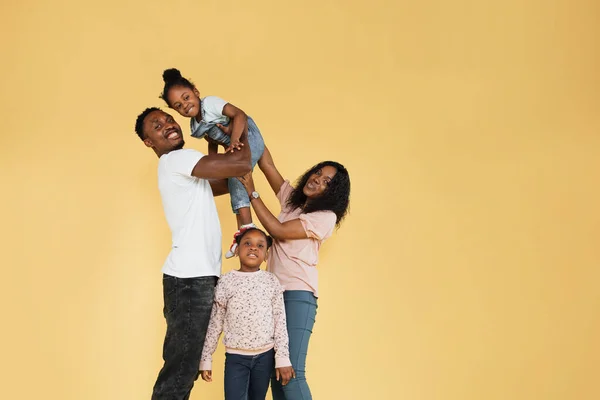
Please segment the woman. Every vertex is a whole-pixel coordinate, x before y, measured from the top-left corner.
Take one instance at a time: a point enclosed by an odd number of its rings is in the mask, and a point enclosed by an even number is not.
[[[281,212],[278,218],[267,208],[256,191],[251,173],[240,179],[248,192],[251,204],[259,220],[274,240],[267,266],[268,270],[276,275],[285,290],[284,294],[291,362],[297,376],[284,386],[273,377],[271,385],[274,400],[313,399],[305,377],[305,362],[310,338],[316,315],[318,291],[318,274],[317,270],[318,252],[322,242],[332,235],[334,229],[340,225],[348,210],[350,189],[350,182],[348,172],[341,164],[331,161],[322,162],[309,169],[299,180],[296,188],[283,178],[275,166],[270,152],[265,148],[263,156],[259,162],[260,167],[281,204]]]

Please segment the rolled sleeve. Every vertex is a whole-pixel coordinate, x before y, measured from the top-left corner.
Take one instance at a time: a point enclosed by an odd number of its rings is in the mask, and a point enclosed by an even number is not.
[[[322,241],[331,236],[335,227],[336,221],[336,217],[335,213],[328,211],[320,211],[306,214],[301,214],[299,218],[308,237]]]

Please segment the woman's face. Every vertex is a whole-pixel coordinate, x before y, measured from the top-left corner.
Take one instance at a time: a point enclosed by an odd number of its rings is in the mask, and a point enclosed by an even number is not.
[[[324,166],[309,176],[309,178],[303,188],[303,193],[310,199],[314,199],[320,197],[324,193],[332,179],[336,175],[337,171],[336,167],[330,166]]]
[[[168,91],[167,98],[171,108],[178,112],[182,116],[190,118],[194,118],[198,115],[200,108],[200,104],[199,93],[197,89],[192,89],[182,86],[174,86]]]

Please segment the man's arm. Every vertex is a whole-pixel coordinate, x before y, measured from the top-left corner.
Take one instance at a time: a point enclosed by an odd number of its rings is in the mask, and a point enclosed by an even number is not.
[[[206,136],[208,144],[208,153],[209,155],[218,153],[218,144],[215,142],[210,141],[208,138],[208,136]]]
[[[242,133],[240,140],[242,147],[238,150],[234,150],[225,154],[210,154],[201,158],[194,167],[192,171],[192,176],[204,179],[219,179],[233,177],[239,177],[251,171],[251,155],[246,133]]]
[[[228,181],[228,179],[208,179],[209,183],[211,187],[213,194],[214,197],[219,196],[230,193],[229,192]]]

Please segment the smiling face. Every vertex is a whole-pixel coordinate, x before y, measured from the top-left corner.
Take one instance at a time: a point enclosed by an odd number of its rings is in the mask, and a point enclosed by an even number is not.
[[[311,174],[303,188],[303,192],[307,197],[309,199],[314,199],[320,197],[325,191],[328,187],[329,184],[336,174],[337,170],[335,167],[326,165]]]
[[[143,122],[144,143],[149,147],[153,148],[159,157],[171,151],[180,149],[184,146],[184,141],[181,129],[177,122],[173,118],[172,116],[160,110],[156,110],[148,114],[145,118]]]
[[[198,114],[200,110],[200,101],[198,89],[192,89],[181,85],[177,85],[169,89],[167,96],[167,102],[171,108],[178,112],[182,116],[190,118],[195,118]]]
[[[266,236],[263,232],[257,229],[252,229],[245,233],[244,233],[236,250],[239,257],[242,270],[258,270],[267,257],[268,244]]]

